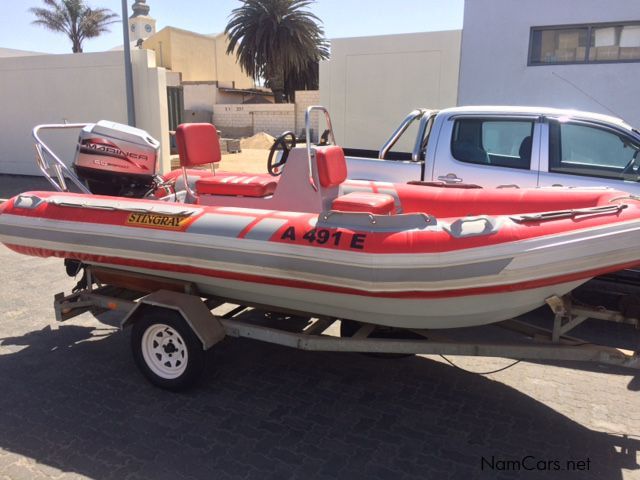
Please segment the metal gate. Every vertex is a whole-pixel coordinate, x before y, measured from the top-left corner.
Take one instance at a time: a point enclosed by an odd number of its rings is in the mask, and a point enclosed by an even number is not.
[[[175,131],[179,124],[183,123],[184,99],[183,86],[172,87],[167,87],[168,106],[169,122],[169,131]]]

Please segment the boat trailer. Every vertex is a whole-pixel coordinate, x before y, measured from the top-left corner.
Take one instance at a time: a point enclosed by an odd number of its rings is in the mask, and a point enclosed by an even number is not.
[[[517,319],[513,319],[480,327],[445,330],[405,329],[388,329],[375,325],[334,318],[313,316],[306,312],[276,309],[271,306],[256,304],[237,304],[231,299],[200,295],[191,283],[94,266],[84,266],[84,277],[71,295],[57,294],[54,299],[55,318],[60,323],[90,310],[95,316],[108,311],[123,313],[120,328],[132,327],[132,350],[139,367],[151,382],[158,386],[172,390],[186,389],[198,380],[204,352],[226,337],[246,338],[303,350],[365,353],[379,355],[453,355],[487,357],[504,357],[522,360],[591,362],[640,370],[640,346],[633,351],[593,343],[567,335],[589,318],[640,328],[639,320],[605,308],[575,304],[570,297],[551,297],[546,300],[554,315],[553,328],[545,328]],[[468,341],[455,339],[455,332],[494,326],[516,335],[516,341]],[[264,321],[256,322],[246,318],[253,309],[274,316],[293,316],[302,320],[298,328],[292,330],[290,322],[283,326],[277,318],[265,325]],[[184,373],[192,367],[193,372]]]

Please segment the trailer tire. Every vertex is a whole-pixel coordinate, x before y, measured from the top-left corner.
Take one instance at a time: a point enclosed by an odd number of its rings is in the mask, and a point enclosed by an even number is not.
[[[176,391],[184,390],[193,386],[199,381],[205,368],[206,355],[201,342],[188,324],[177,311],[166,308],[146,308],[139,319],[133,323],[131,338],[131,346],[134,359],[138,367],[145,377],[154,385],[167,390]]]

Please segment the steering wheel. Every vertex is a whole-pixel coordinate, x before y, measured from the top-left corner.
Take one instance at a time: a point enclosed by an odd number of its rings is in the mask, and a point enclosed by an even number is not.
[[[329,136],[331,132],[329,129],[325,129],[320,137],[318,145],[323,146],[328,145],[329,140]]]
[[[291,131],[286,131],[276,139],[270,149],[267,166],[268,173],[273,176],[279,176],[282,172],[282,168],[287,162],[290,151],[295,147],[297,140],[295,134]],[[282,154],[279,160],[274,160],[276,152],[282,149]]]

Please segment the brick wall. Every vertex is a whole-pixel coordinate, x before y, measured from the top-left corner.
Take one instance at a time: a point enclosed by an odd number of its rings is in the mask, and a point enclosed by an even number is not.
[[[253,112],[253,128],[254,134],[260,132],[265,132],[275,137],[277,137],[286,131],[294,130],[295,126],[295,113],[293,104],[282,104],[277,105],[278,109],[273,108],[262,110],[257,110]],[[276,108],[276,105],[271,106]]]
[[[319,90],[312,90],[308,91],[295,91],[295,102],[295,132],[297,136],[305,136],[305,112],[308,107],[314,105],[320,105],[320,94]],[[311,119],[312,140],[316,140],[318,136],[318,130],[319,126],[318,117],[319,119],[318,113],[313,113]]]
[[[213,122],[220,131],[225,135],[233,136],[233,132],[246,131],[251,135],[260,132],[265,132],[277,137],[286,130],[293,130],[295,127],[295,106],[292,104],[243,104],[239,105],[221,104],[213,105]]]
[[[296,104],[213,104],[213,122],[225,137],[249,136],[259,132],[265,132],[277,137],[285,131],[292,130],[298,136],[304,136],[306,108],[310,105],[317,105],[319,101],[319,91],[296,91]],[[312,129],[314,133],[314,138],[317,138],[318,124],[317,116],[312,121]]]

